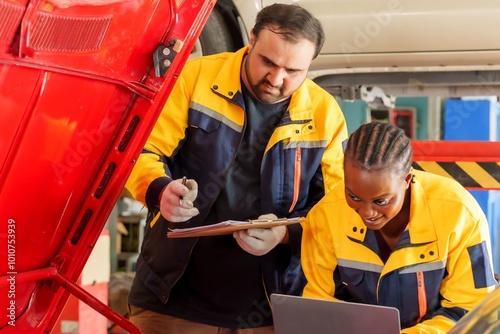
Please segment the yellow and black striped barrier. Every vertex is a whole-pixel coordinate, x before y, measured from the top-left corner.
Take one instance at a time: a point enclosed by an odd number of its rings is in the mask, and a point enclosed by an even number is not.
[[[413,168],[453,178],[465,187],[472,189],[500,189],[500,164],[493,162],[469,162],[465,161],[459,162],[443,162],[421,161],[413,161]]]
[[[487,190],[500,189],[500,142],[486,142],[478,141],[474,142],[450,141],[412,141],[413,153],[413,168],[423,170],[455,179],[467,189],[476,190],[480,189]]]

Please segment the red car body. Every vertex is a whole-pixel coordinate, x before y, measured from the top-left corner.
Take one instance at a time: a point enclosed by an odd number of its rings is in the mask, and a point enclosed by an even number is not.
[[[50,333],[71,293],[130,332],[139,332],[136,328],[79,287],[76,283],[151,129],[214,5],[216,0],[0,0],[0,310],[0,331],[7,333]]]

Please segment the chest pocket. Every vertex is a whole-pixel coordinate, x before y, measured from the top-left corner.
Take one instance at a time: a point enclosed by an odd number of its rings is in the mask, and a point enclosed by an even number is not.
[[[356,268],[352,268],[342,267],[340,271],[342,283],[347,289],[356,302],[370,303],[377,304],[376,294],[378,281],[381,273],[364,270]]]
[[[211,117],[206,114],[199,112],[190,112],[189,117],[189,128],[199,128],[205,132],[210,133],[215,131],[221,126],[221,121],[212,117]]]

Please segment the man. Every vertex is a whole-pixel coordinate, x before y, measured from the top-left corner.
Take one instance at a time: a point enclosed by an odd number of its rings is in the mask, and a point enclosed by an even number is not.
[[[300,264],[301,225],[297,224],[266,229],[252,229],[222,236],[174,239],[167,238],[168,229],[207,225],[230,219],[241,220],[260,218],[305,216],[310,208],[329,190],[342,180],[342,143],[348,138],[344,117],[334,98],[306,77],[311,62],[318,54],[323,44],[324,35],[320,22],[300,6],[275,4],[261,9],[250,37],[250,45],[234,53],[226,53],[194,59],[186,64],[128,181],[127,188],[137,199],[145,203],[149,209],[146,231],[129,300],[132,321],[145,333],[273,333],[272,319],[267,296],[273,292],[300,294],[305,284]],[[181,180],[185,175],[187,179],[185,186]]]

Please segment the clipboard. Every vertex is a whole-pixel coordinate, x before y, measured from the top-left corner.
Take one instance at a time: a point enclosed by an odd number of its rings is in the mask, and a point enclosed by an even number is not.
[[[253,228],[270,228],[278,226],[300,223],[303,219],[300,217],[296,217],[294,218],[266,219],[259,219],[244,221],[228,220],[216,224],[187,228],[170,229],[167,233],[167,238],[201,237],[204,236],[213,236],[231,234],[235,231]]]

